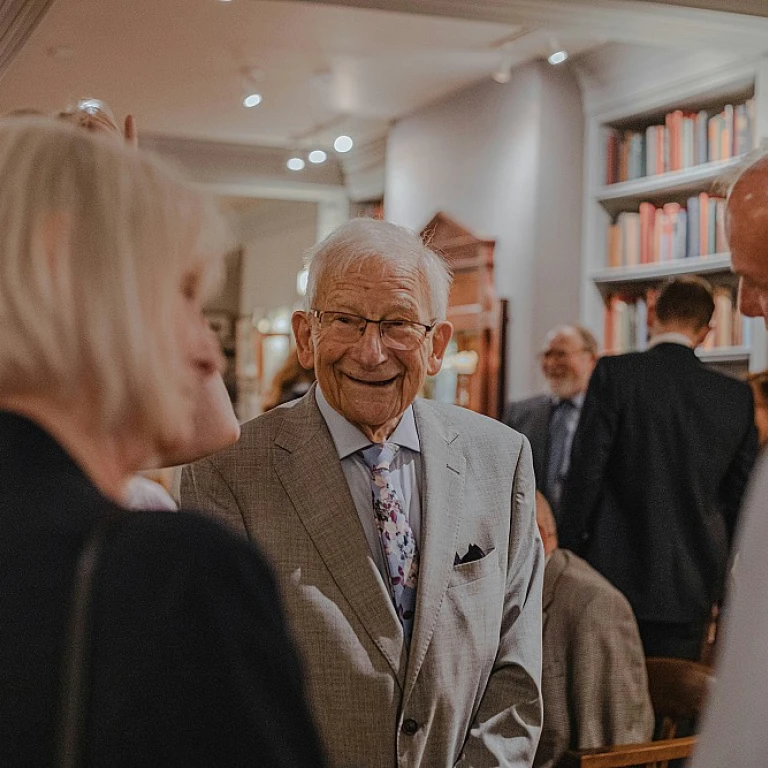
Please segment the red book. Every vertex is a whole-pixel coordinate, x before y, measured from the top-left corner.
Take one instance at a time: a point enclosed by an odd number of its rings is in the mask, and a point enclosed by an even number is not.
[[[647,264],[655,260],[652,258],[653,248],[656,208],[651,202],[642,202],[639,207],[640,217],[640,264]]]

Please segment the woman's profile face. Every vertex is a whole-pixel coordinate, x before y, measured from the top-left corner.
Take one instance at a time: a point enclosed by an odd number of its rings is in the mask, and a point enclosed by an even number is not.
[[[176,305],[174,311],[174,325],[176,341],[183,367],[181,373],[181,395],[189,405],[190,434],[194,407],[200,389],[211,377],[219,374],[223,369],[224,360],[216,337],[211,330],[203,314],[203,310],[199,276],[194,272],[188,272],[183,276],[176,295]]]

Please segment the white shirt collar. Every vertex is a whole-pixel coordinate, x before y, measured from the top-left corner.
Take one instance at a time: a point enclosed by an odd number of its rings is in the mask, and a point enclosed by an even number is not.
[[[315,390],[316,402],[329,430],[337,451],[339,459],[343,459],[371,445],[371,441],[355,426],[329,404],[318,384]],[[412,406],[409,406],[403,414],[397,426],[387,441],[420,453],[420,442],[413,413]]]
[[[663,343],[673,343],[682,345],[692,349],[693,345],[690,338],[683,334],[674,332],[667,332],[665,333],[661,333],[653,337],[649,342],[647,348],[649,349]]]

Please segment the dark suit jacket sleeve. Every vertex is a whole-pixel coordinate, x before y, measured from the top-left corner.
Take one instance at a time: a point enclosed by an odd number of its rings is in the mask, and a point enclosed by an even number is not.
[[[502,419],[503,423],[512,428],[516,429],[517,415],[517,405],[515,402],[511,402],[505,407]]]
[[[606,465],[612,448],[618,425],[618,406],[616,402],[607,359],[601,359],[593,372],[582,409],[572,448],[571,462],[563,493],[558,528],[560,545],[579,554],[583,554],[594,524],[594,516],[599,505]]]
[[[543,549],[536,524],[534,511],[535,489],[531,453],[527,439],[523,438],[512,490],[510,536],[505,603],[496,661],[457,766],[479,768],[501,765],[524,766],[532,763],[540,735],[543,717],[541,693],[541,647],[542,587],[544,563]]]
[[[654,718],[649,694],[644,653],[636,622],[630,606],[621,594],[612,589],[597,592],[584,608],[579,623],[575,628],[569,655],[571,676],[569,683],[572,723],[573,746],[580,749],[600,747],[617,744],[638,743],[648,739],[652,736]]]
[[[758,442],[757,431],[754,421],[754,408],[750,391],[750,411],[751,415],[748,429],[740,446],[729,468],[722,487],[722,507],[728,529],[729,543],[733,542],[734,531],[743,495],[746,489],[750,474],[756,459],[758,450]]]

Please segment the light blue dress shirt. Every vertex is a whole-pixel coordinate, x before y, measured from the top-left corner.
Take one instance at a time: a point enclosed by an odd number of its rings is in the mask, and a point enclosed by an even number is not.
[[[359,452],[373,444],[368,438],[329,404],[318,385],[315,390],[316,402],[329,430],[334,443],[371,553],[388,591],[389,582],[379,533],[374,516],[372,502],[371,473]],[[396,455],[390,467],[390,477],[402,503],[418,547],[420,544],[421,515],[419,485],[421,474],[420,443],[412,408],[410,405],[387,442],[398,444],[401,449]]]

